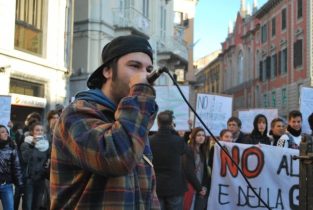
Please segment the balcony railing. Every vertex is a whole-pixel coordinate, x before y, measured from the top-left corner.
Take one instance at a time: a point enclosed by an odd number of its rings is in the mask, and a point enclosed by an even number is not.
[[[186,61],[188,61],[188,51],[186,45],[186,43],[182,40],[178,40],[177,38],[171,37],[166,37],[164,40],[159,43],[158,50],[161,54],[162,53],[170,52],[177,55]]]
[[[113,9],[113,20],[114,26],[118,27],[119,28],[132,28],[147,35],[148,37],[150,34],[150,20],[146,17],[140,12],[133,8],[117,8]]]

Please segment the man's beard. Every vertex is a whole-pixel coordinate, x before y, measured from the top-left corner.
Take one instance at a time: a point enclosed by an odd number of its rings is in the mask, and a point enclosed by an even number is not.
[[[118,104],[122,98],[126,97],[128,95],[129,91],[129,85],[124,83],[120,79],[116,77],[112,82],[111,87],[111,94],[115,103]]]

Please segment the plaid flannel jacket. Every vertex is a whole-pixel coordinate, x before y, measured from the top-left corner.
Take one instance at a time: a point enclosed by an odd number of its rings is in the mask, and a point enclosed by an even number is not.
[[[151,164],[143,156],[151,158],[151,152],[148,140],[148,132],[152,125],[158,109],[155,99],[155,91],[150,85],[138,84],[131,88],[129,96],[122,99],[116,110],[111,110],[105,106],[83,100],[76,100],[65,109],[55,128],[52,146],[50,180],[51,202],[51,209],[63,209],[96,210],[100,209],[117,210],[137,210],[160,209],[156,193],[155,173]]]

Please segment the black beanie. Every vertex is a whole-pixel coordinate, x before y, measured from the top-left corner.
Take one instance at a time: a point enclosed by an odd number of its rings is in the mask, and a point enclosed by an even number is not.
[[[87,81],[87,87],[91,89],[95,89],[99,86],[99,82],[102,82],[101,78],[103,78],[102,73],[103,68],[110,62],[114,59],[133,52],[141,52],[146,53],[150,58],[152,62],[153,60],[153,52],[148,40],[143,37],[135,35],[129,35],[125,36],[120,36],[114,39],[110,42],[105,45],[102,51],[102,65],[97,68],[90,76]]]

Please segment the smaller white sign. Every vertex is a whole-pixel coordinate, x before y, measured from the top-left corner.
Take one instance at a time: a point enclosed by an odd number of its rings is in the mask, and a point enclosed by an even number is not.
[[[231,117],[232,113],[232,106],[233,100],[232,96],[224,96],[212,94],[197,94],[196,112],[197,112],[201,119],[204,123],[210,130],[213,134],[215,136],[219,136],[219,134],[221,130],[226,128],[227,126],[227,120]],[[203,127],[199,120],[196,117],[195,122],[195,127]]]
[[[313,112],[313,88],[307,87],[301,87],[300,94],[300,111],[302,114],[303,119],[302,128],[302,132],[304,133],[311,134],[312,131],[311,130],[308,123],[308,118]]]
[[[175,117],[174,121],[176,125],[175,130],[179,131],[180,130],[189,130],[188,119],[189,121],[189,108],[188,106],[183,99],[176,86],[154,86],[154,87],[156,91],[156,101],[159,107],[159,112],[165,111],[166,110],[170,110],[174,112],[174,117]],[[187,100],[189,100],[189,87],[187,86],[180,86],[181,89],[183,93]],[[157,119],[156,119],[152,128],[151,127],[151,131],[157,131],[158,129],[157,123]]]

